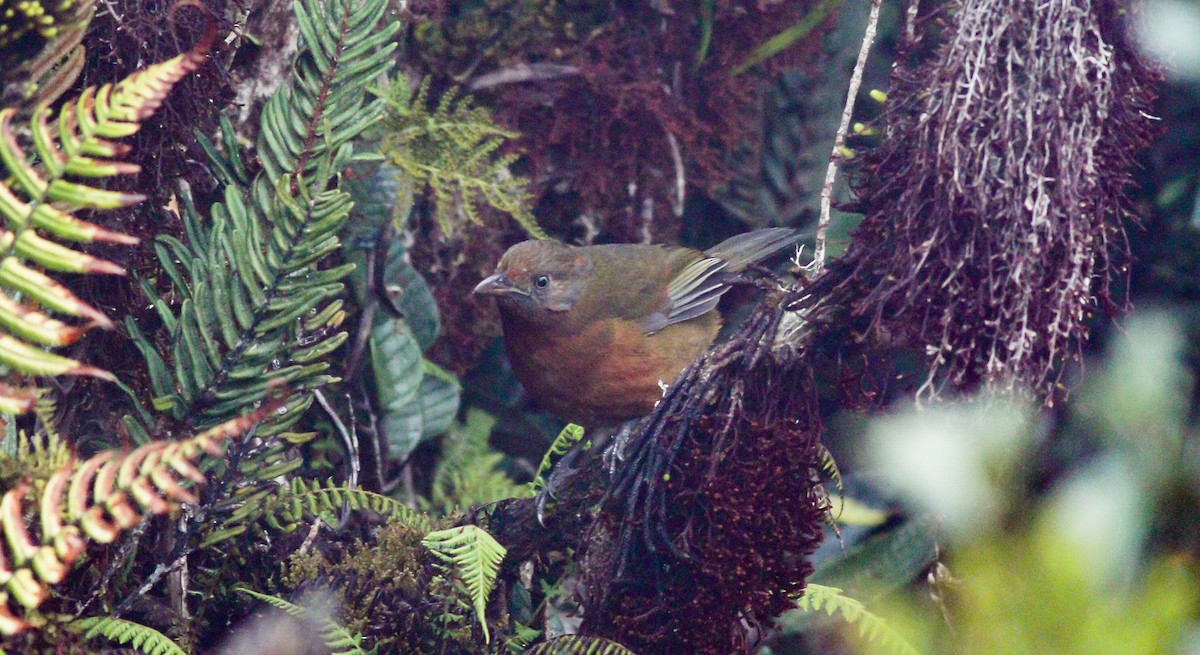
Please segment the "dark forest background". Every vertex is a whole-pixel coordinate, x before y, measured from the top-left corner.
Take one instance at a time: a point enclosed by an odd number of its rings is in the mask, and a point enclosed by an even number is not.
[[[0,354],[4,435],[0,450],[0,652],[291,653],[1200,653],[1200,445],[1196,430],[1200,328],[1200,3],[1176,0],[882,2],[741,0],[205,0],[0,0],[1,158]],[[754,287],[728,294],[726,327],[713,351],[683,373],[613,467],[600,456],[605,437],[560,422],[526,396],[510,370],[493,301],[470,293],[512,243],[538,237],[578,244],[653,242],[707,248],[734,234],[771,225],[803,231],[802,248]],[[839,167],[826,224],[819,203],[832,152]],[[878,34],[855,72],[867,25]],[[849,88],[856,103],[837,148]]]

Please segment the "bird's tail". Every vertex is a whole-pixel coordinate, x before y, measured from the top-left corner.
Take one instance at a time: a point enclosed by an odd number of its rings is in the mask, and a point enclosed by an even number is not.
[[[724,270],[731,272],[737,272],[774,254],[783,249],[796,243],[803,236],[801,231],[788,228],[767,228],[736,235],[706,250],[704,254],[726,261],[727,265]]]

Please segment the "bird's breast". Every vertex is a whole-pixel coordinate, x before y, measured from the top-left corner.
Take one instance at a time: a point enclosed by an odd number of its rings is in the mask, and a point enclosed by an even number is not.
[[[565,420],[589,426],[617,423],[648,414],[680,372],[709,347],[719,328],[719,316],[712,312],[695,320],[672,325],[652,335],[646,335],[640,323],[621,319],[606,319],[590,323],[581,329],[569,332],[549,330],[542,326],[531,326],[507,316],[504,321],[504,339],[516,374],[530,396],[541,405]]]

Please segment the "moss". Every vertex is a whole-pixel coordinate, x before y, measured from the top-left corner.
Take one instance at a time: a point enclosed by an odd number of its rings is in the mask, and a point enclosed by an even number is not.
[[[342,611],[341,622],[349,631],[363,634],[367,646],[386,652],[410,653],[487,652],[471,611],[455,581],[433,566],[426,547],[421,544],[422,533],[400,524],[390,524],[383,527],[368,540],[356,539],[343,549],[332,548],[324,553],[293,554],[286,562],[281,579],[288,593],[301,593],[308,588],[323,588],[332,592],[339,601]]]

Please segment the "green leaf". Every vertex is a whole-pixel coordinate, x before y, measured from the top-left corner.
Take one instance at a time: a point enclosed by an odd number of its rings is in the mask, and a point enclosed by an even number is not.
[[[452,565],[455,571],[465,584],[476,614],[484,633],[485,641],[491,642],[485,615],[487,600],[498,574],[500,564],[507,552],[505,548],[483,529],[472,524],[429,533],[421,542],[438,558]]]
[[[188,655],[185,651],[165,635],[154,629],[128,620],[112,617],[91,617],[72,621],[67,626],[69,631],[83,633],[84,639],[93,639],[99,635],[123,645],[127,644],[135,650],[148,655]]]
[[[378,272],[377,279],[384,287],[380,291],[385,294],[380,311],[407,323],[422,352],[429,348],[439,332],[440,324],[437,304],[427,282],[405,258],[403,246],[394,238],[388,245],[383,258],[383,270]],[[366,278],[368,271],[367,260],[376,244],[378,232],[366,233],[356,228],[362,227],[355,225],[355,231],[359,236],[351,237],[347,245],[348,256],[357,266],[351,279],[360,303],[365,301],[364,295],[368,286]]]
[[[841,589],[808,582],[804,594],[797,603],[799,609],[804,612],[818,612],[824,610],[830,617],[839,612],[848,624],[857,626],[859,636],[868,643],[881,649],[885,652],[900,655],[921,655],[916,649],[882,618],[866,610],[862,603],[843,595]]]
[[[753,50],[748,57],[731,71],[731,75],[736,76],[783,51],[808,35],[818,26],[841,4],[842,0],[823,0],[820,4],[813,8],[807,15],[794,25],[775,35]]]
[[[422,350],[427,350],[438,335],[440,324],[437,304],[426,281],[404,257],[399,243],[394,242],[388,251],[383,275],[384,291],[394,298],[404,320],[409,326]]]
[[[530,496],[536,495],[545,485],[545,477],[552,467],[555,461],[563,456],[567,451],[584,437],[584,427],[569,422],[560,432],[544,455],[534,479],[530,482],[529,487]]]

